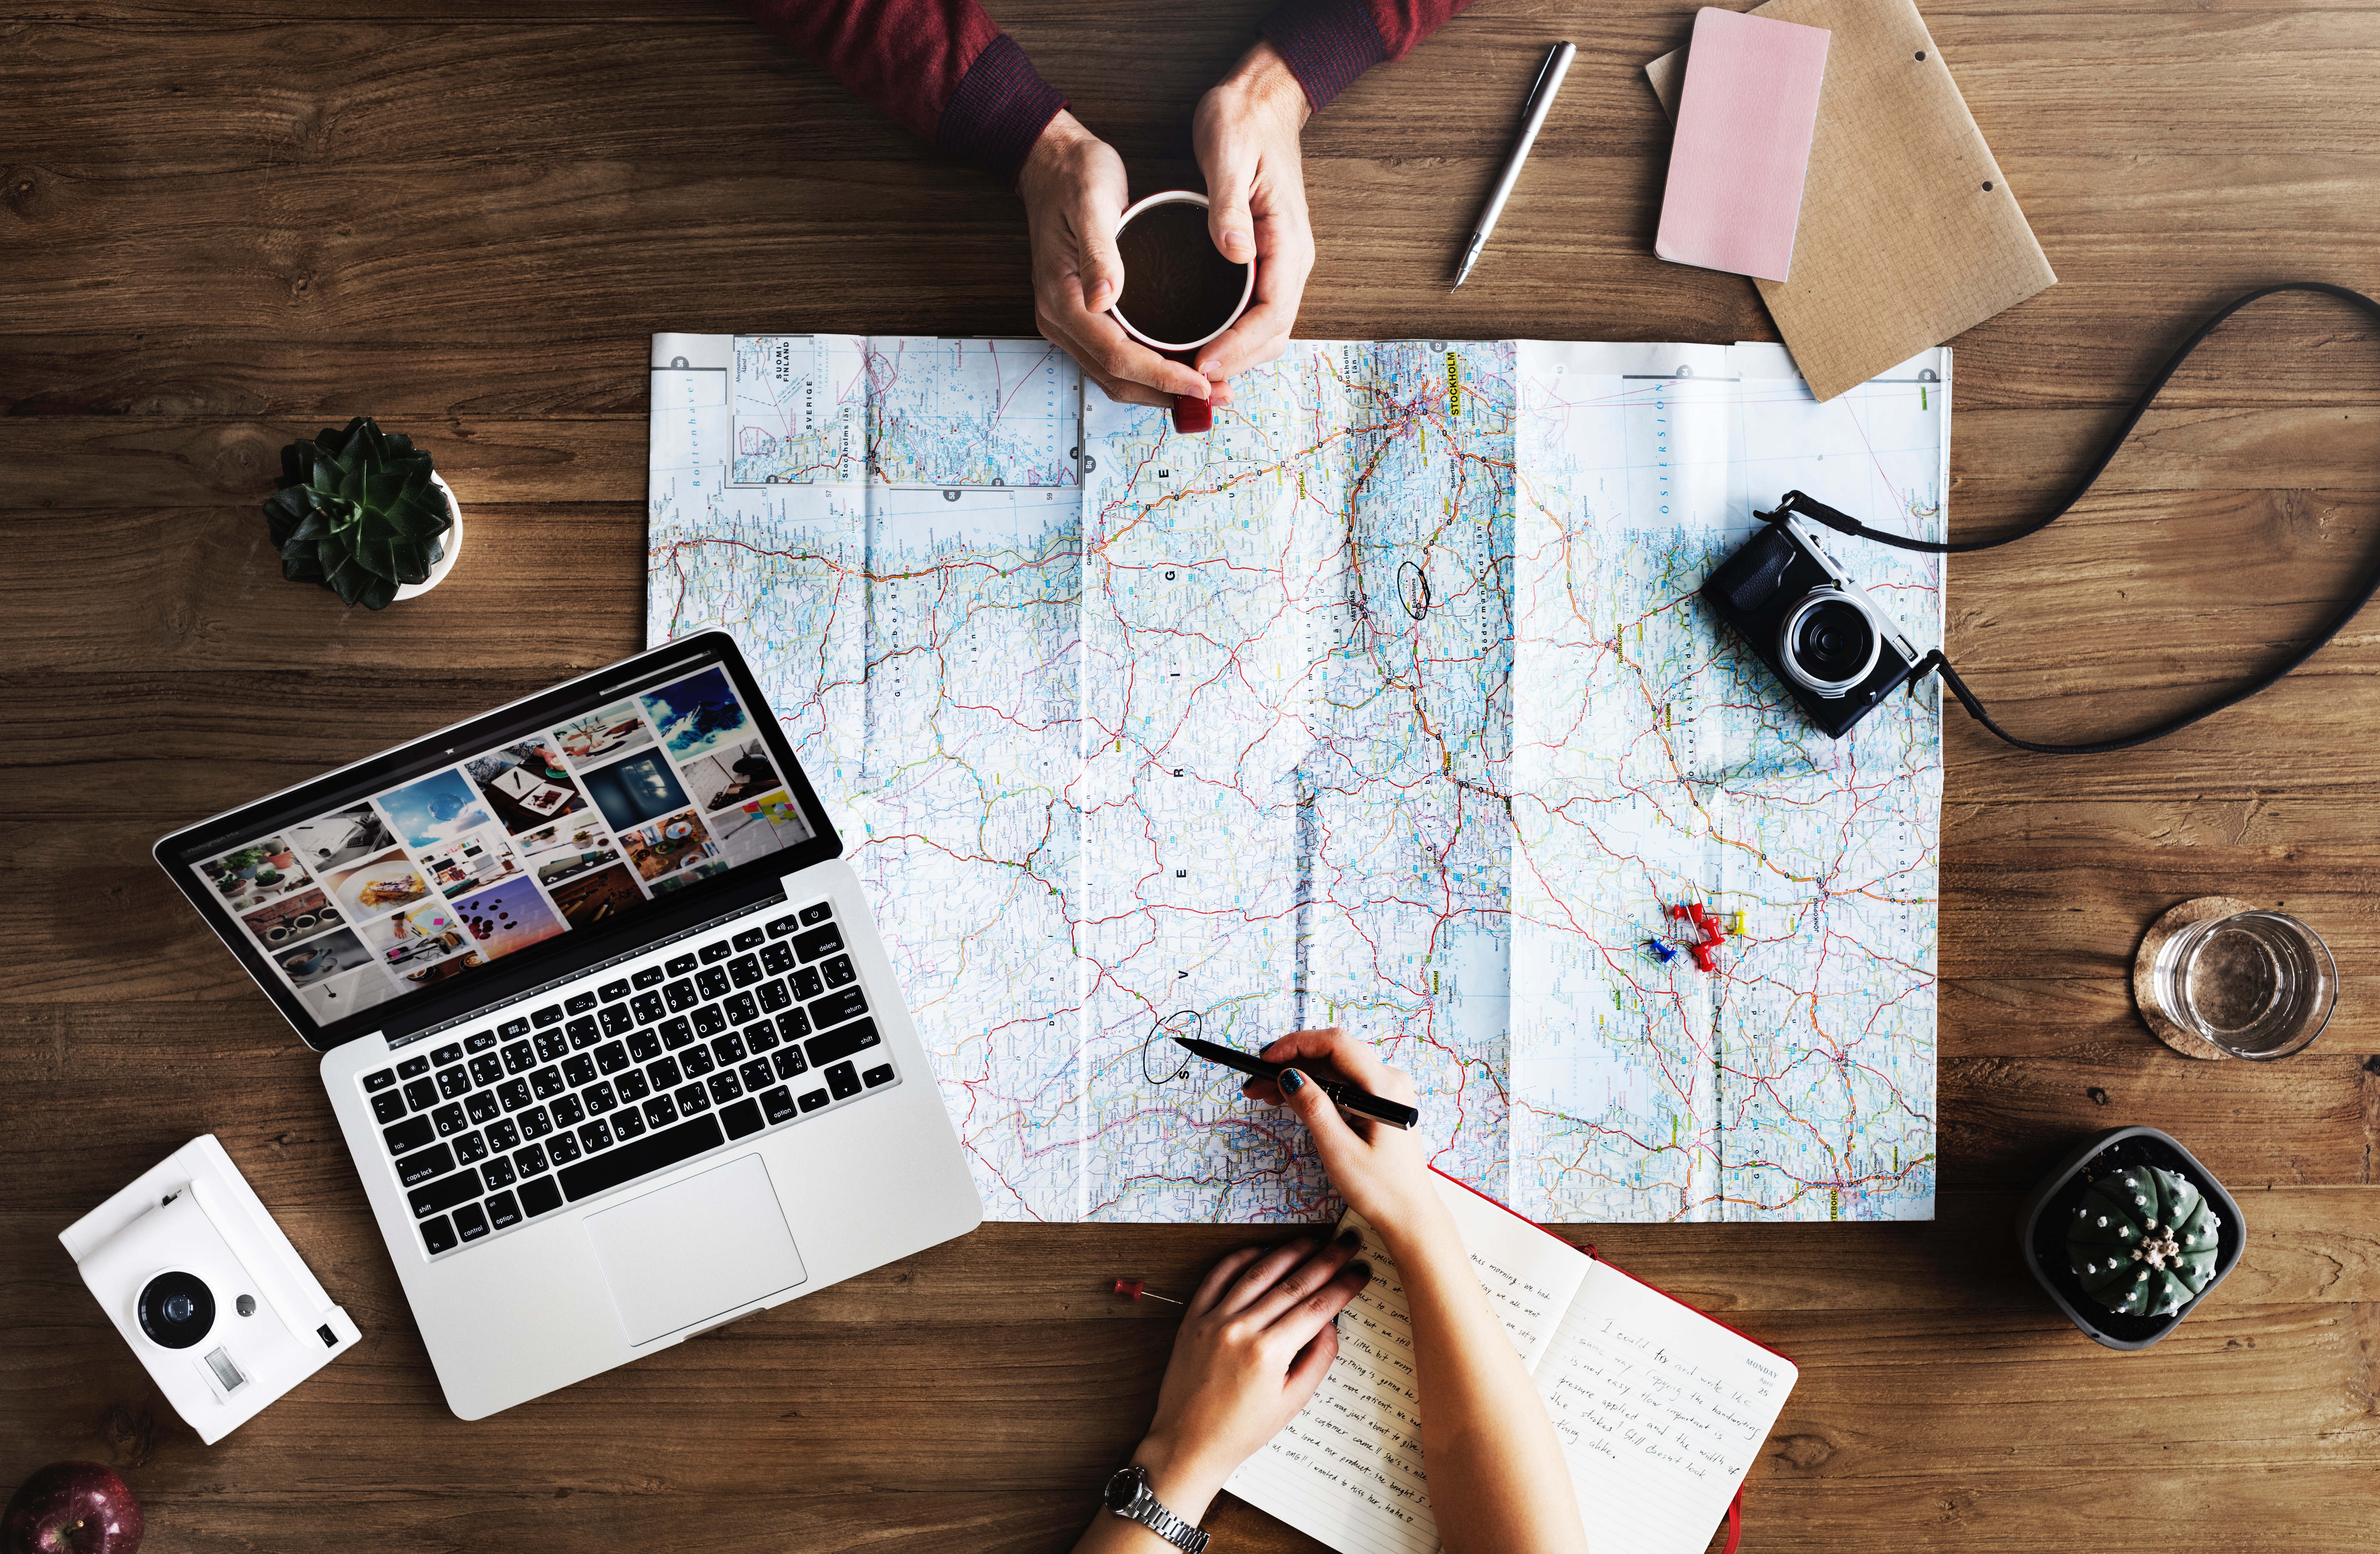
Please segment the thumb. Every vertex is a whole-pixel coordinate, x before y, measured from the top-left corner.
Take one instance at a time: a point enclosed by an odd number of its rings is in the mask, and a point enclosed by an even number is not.
[[[1226,138],[1213,152],[1213,164],[1207,168],[1210,195],[1208,225],[1212,240],[1226,258],[1237,263],[1252,263],[1256,257],[1250,201],[1256,158]]]
[[[1278,1082],[1286,1105],[1300,1117],[1311,1133],[1327,1168],[1345,1150],[1358,1147],[1362,1143],[1318,1081],[1293,1067],[1282,1070]]]
[[[1123,261],[1115,242],[1115,212],[1104,211],[1095,200],[1086,199],[1078,203],[1073,223],[1078,235],[1078,266],[1084,308],[1093,314],[1106,311],[1122,293],[1124,278]]]

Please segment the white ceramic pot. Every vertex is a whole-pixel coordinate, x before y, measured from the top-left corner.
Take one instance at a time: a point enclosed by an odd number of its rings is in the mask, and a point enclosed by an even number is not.
[[[454,519],[453,526],[442,539],[442,555],[422,583],[399,586],[392,601],[401,601],[419,597],[436,588],[451,571],[459,554],[463,538],[463,522],[459,503],[443,477],[433,471],[432,480],[446,495]]]

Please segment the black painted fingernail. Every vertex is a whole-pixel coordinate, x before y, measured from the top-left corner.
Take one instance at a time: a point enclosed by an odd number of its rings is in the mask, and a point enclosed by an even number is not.
[[[1283,1092],[1293,1094],[1299,1090],[1305,1082],[1305,1078],[1296,1069],[1291,1068],[1282,1071],[1278,1079],[1279,1087]]]
[[[1348,1264],[1346,1269],[1362,1280],[1369,1281],[1373,1270],[1367,1261],[1358,1259]]]
[[[1339,1245],[1352,1247],[1361,1244],[1361,1235],[1351,1228],[1341,1232],[1336,1239]]]

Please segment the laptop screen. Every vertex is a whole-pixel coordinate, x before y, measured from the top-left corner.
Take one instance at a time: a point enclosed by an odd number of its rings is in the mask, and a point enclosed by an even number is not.
[[[312,1046],[322,1050],[367,1030],[462,1012],[585,970],[609,948],[625,954],[672,930],[744,906],[785,872],[839,855],[840,844],[728,637],[714,633],[653,651],[177,833],[158,845],[161,861]]]

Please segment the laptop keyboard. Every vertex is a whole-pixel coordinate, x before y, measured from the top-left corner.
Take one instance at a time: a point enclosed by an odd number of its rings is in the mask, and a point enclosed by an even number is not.
[[[428,1254],[443,1255],[710,1151],[865,1097],[896,1079],[829,903],[820,901],[769,921],[678,946],[663,961],[632,972],[612,972],[551,1001],[525,1000],[492,1027],[366,1074],[360,1079]]]

